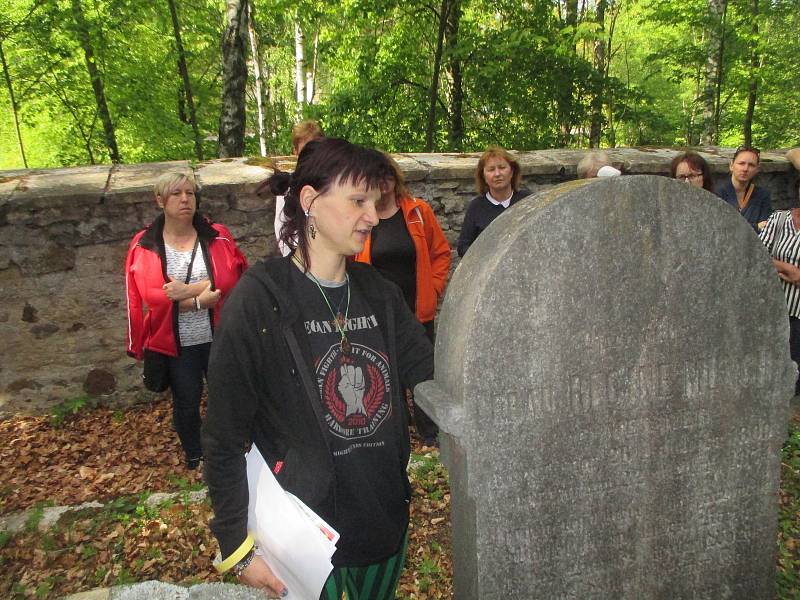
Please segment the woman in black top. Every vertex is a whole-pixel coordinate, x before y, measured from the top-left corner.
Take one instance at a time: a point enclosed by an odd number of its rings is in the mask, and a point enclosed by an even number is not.
[[[465,214],[461,232],[457,244],[457,252],[462,258],[470,246],[485,228],[508,207],[530,194],[529,190],[520,187],[521,181],[521,170],[518,162],[503,148],[496,146],[489,146],[479,160],[475,175],[476,186],[480,195],[474,198],[470,203]]]
[[[215,514],[211,527],[221,548],[220,572],[233,568],[241,581],[280,597],[286,587],[253,552],[254,541],[247,532],[248,487],[244,451],[253,442],[285,490],[295,495],[340,533],[331,573],[319,598],[339,600],[345,592],[350,599],[392,599],[404,560],[410,491],[406,470],[410,450],[407,416],[402,391],[433,376],[433,351],[422,327],[409,310],[397,287],[383,279],[372,266],[345,260],[360,251],[378,220],[375,207],[389,166],[381,153],[332,138],[308,143],[300,154],[294,174],[273,174],[272,190],[285,196],[283,240],[293,251],[289,256],[261,261],[247,272],[229,298],[212,351],[209,373],[209,406],[203,438],[206,459],[205,474]]]
[[[430,340],[434,342],[434,318],[438,302],[443,294],[449,273],[451,250],[432,209],[423,199],[413,197],[406,186],[402,172],[394,160],[386,156],[393,173],[385,179],[381,188],[381,197],[376,207],[379,223],[373,229],[362,251],[355,256],[355,260],[371,264],[387,279],[398,285],[409,308],[423,325]],[[438,426],[414,403],[414,420],[417,432],[426,447],[437,445]]]

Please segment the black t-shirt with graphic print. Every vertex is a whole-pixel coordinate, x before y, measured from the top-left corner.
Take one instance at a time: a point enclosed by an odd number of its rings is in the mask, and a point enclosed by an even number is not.
[[[337,287],[322,286],[331,308],[326,303],[316,283],[298,269],[293,269],[293,279],[301,302],[300,309],[314,360],[312,367],[326,423],[329,443],[334,458],[335,480],[334,516],[330,523],[341,535],[332,561],[335,566],[361,566],[382,561],[398,551],[408,521],[406,468],[401,459],[402,421],[393,409],[391,400],[392,386],[385,343],[374,312],[364,299],[351,291],[348,310],[347,283]],[[346,336],[350,346],[349,354],[342,353],[341,338],[330,310],[347,314]]]

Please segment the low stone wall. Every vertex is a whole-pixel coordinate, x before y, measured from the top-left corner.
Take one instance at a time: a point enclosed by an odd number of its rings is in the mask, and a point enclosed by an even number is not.
[[[272,160],[222,159],[191,165],[187,161],[115,166],[97,166],[50,170],[0,171],[0,412],[0,416],[45,410],[62,401],[86,394],[103,403],[115,405],[150,399],[153,395],[141,389],[140,365],[125,355],[125,298],[123,268],[127,245],[132,235],[157,215],[151,189],[152,181],[163,171],[177,167],[193,168],[202,191],[201,210],[230,228],[250,262],[277,252],[272,227],[274,202],[255,196],[254,189],[271,171],[271,165],[291,170],[292,159],[278,157]],[[466,205],[475,194],[473,178],[478,154],[396,154],[413,193],[430,201],[453,248],[457,238]],[[585,150],[550,150],[518,153],[525,184],[532,192],[575,178],[576,167]],[[770,189],[776,209],[797,205],[797,174],[779,151],[762,153],[762,171],[758,183]],[[676,151],[665,149],[617,149],[609,151],[615,165],[628,174],[668,174],[669,164]],[[726,176],[731,150],[708,148],[704,153],[718,179]]]

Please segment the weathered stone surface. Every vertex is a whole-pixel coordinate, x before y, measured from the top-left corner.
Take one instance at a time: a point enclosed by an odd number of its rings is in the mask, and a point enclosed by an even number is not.
[[[27,322],[34,323],[38,321],[38,310],[32,305],[25,301],[21,317],[22,321]]]
[[[33,171],[21,176],[21,180],[12,192],[10,202],[15,207],[23,207],[27,210],[35,209],[44,210],[54,207],[66,208],[78,205],[94,205],[101,202],[112,167],[100,165],[38,171]],[[0,172],[0,177],[5,176],[5,172]]]
[[[176,161],[127,165],[114,165],[104,195],[104,202],[113,204],[124,203],[139,203],[146,199],[154,203],[153,185],[156,179],[165,172],[172,170],[191,171],[189,161]]]
[[[111,588],[110,600],[250,600],[263,600],[267,597],[264,591],[243,585],[216,583],[201,584],[185,587],[154,581],[148,581],[127,586]]]
[[[52,243],[47,243],[43,245],[20,247],[12,249],[10,260],[20,268],[25,276],[34,276],[63,271],[69,271],[75,267],[75,252],[74,248]]]
[[[11,317],[0,321],[0,354],[3,358],[0,374],[0,391],[16,380],[28,377],[40,382],[43,387],[0,398],[0,413],[46,407],[50,399],[61,400],[81,394],[86,372],[93,367],[107,369],[117,378],[117,390],[103,399],[110,403],[148,399],[141,391],[140,367],[124,355],[126,319],[123,268],[127,246],[132,236],[158,215],[151,188],[156,177],[166,169],[191,167],[185,160],[172,163],[0,172],[0,308]],[[260,158],[207,161],[193,166],[201,187],[201,211],[228,227],[250,261],[277,253],[273,232],[274,199],[255,196],[254,190],[274,169],[293,170],[294,157],[276,157],[266,161]],[[455,246],[466,205],[475,194],[473,177],[479,154],[405,154],[395,156],[407,177],[412,193],[427,200],[433,207],[448,241]],[[522,167],[525,186],[536,192],[573,178],[576,164],[585,153],[581,150],[549,150],[514,153]],[[797,175],[780,154],[765,153],[765,172],[758,181],[772,190],[774,204],[778,209],[797,202]],[[612,150],[614,163],[628,170],[667,173],[674,150],[627,149]],[[58,333],[39,340],[19,318],[27,301],[38,309],[41,322],[59,326]],[[724,176],[732,149],[703,149],[718,176]],[[75,323],[84,323],[85,329],[72,329]]]
[[[256,187],[272,173],[271,169],[257,165],[247,164],[248,159],[240,158],[233,158],[205,162],[198,165],[196,171],[196,177],[199,184],[202,188],[203,197],[242,193],[253,193]]]
[[[784,438],[795,371],[788,352],[788,326],[783,296],[767,251],[737,212],[711,194],[659,176],[638,176],[568,183],[525,199],[499,217],[473,245],[453,275],[438,322],[435,381],[418,386],[415,399],[442,428],[442,457],[450,472],[455,596],[458,600],[582,598],[637,599],[646,598],[773,599],[780,447]]]
[[[34,337],[38,339],[43,339],[49,337],[61,329],[56,324],[52,323],[43,323],[32,326],[30,330]]]
[[[97,396],[111,394],[116,390],[116,379],[114,375],[105,369],[96,368],[89,371],[83,384],[83,388],[86,393],[92,396]]]
[[[413,160],[427,170],[428,174],[428,179],[464,179],[471,180],[474,175],[475,166],[480,155],[478,154],[431,154],[410,153],[402,155]]]
[[[420,181],[427,177],[430,170],[413,158],[414,155],[398,154],[392,156],[400,168],[407,183]]]
[[[27,389],[35,390],[43,387],[37,382],[27,378],[23,378],[14,381],[9,384],[6,389],[7,392],[18,392]]]

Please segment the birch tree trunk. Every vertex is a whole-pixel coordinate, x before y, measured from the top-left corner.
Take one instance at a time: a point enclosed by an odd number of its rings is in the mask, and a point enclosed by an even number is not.
[[[219,133],[219,157],[224,158],[244,155],[245,117],[246,119],[245,92],[247,79],[246,48],[245,38],[247,29],[248,0],[226,0],[225,24],[222,41],[223,79],[223,89]]]
[[[80,0],[72,0],[72,14],[76,27],[78,38],[83,50],[87,69],[91,82],[99,116],[103,125],[106,144],[112,163],[121,163],[121,157],[118,149],[113,122],[112,122],[104,91],[104,85],[96,63],[95,53],[92,45],[88,26]]]
[[[304,51],[304,36],[299,21],[295,21],[294,25],[295,35],[295,76],[297,111],[298,119],[302,114],[302,107],[305,102],[306,94],[305,87],[306,81]]]
[[[179,73],[182,79],[184,98],[189,112],[188,117],[193,132],[195,155],[198,160],[203,160],[202,140],[197,123],[196,113],[191,85],[186,61],[184,48],[182,43],[181,32],[175,1],[176,0],[167,0],[171,17],[177,53],[177,58]]]
[[[722,75],[724,50],[725,27],[727,8],[727,0],[708,0],[709,17],[706,31],[707,41],[707,57],[705,67],[705,75],[703,93],[703,131],[701,135],[701,144],[712,145],[716,143],[718,134],[719,110],[719,100],[722,82]]]
[[[248,6],[248,30],[251,54],[251,61],[253,68],[255,94],[257,109],[257,125],[258,131],[260,156],[267,156],[264,109],[264,98],[260,60],[260,56],[255,29],[255,20],[253,6]]]
[[[0,61],[2,65],[4,77],[8,91],[11,104],[14,121],[15,129],[18,145],[24,168],[28,169],[28,165],[21,133],[19,122],[18,106],[16,100],[11,78],[2,44],[2,40],[0,40]]]
[[[447,21],[448,0],[441,0],[439,11],[439,17],[436,47],[434,57],[433,71],[429,91],[429,103],[426,130],[426,137],[425,152],[432,152],[433,148],[433,136],[435,127],[436,107],[438,100],[438,89],[445,29]]]
[[[306,72],[306,104],[313,104],[316,90],[316,81],[318,52],[319,29],[316,30],[314,37],[312,65],[311,69]]]

